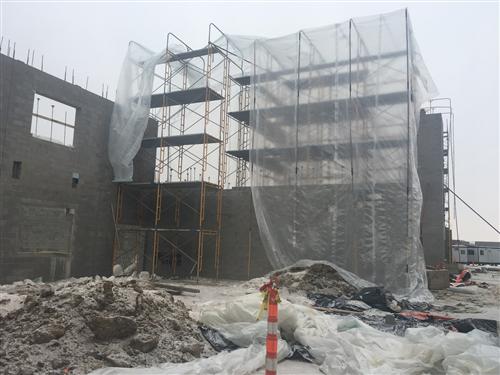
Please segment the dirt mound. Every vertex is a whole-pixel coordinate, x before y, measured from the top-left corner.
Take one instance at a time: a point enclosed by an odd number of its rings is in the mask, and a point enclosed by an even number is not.
[[[284,270],[277,271],[272,275],[278,277],[279,285],[287,288],[292,292],[302,291],[308,293],[320,293],[339,297],[343,295],[347,297],[351,297],[356,293],[357,289],[351,285],[333,268],[327,264],[319,263],[315,263],[308,267],[290,267]]]
[[[212,350],[202,337],[197,325],[189,316],[188,310],[181,301],[177,301],[163,289],[157,289],[148,282],[129,278],[103,279],[96,277],[64,280],[53,284],[35,283],[28,281],[0,287],[0,300],[3,308],[0,312],[0,368],[5,370],[1,374],[84,374],[101,367],[110,366],[130,367],[149,366],[165,362],[186,362],[201,356],[214,354]]]

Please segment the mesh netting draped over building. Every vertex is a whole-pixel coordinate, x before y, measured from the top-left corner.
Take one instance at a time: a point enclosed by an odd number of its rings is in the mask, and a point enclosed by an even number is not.
[[[255,69],[252,79],[256,105],[251,114],[251,123],[255,130],[251,155],[253,200],[259,224],[269,258],[275,267],[288,265],[300,259],[315,259],[328,260],[364,278],[398,293],[406,295],[425,290],[426,286],[423,252],[419,237],[422,196],[416,168],[416,140],[419,108],[434,87],[421,58],[405,10],[304,31],[276,39],[257,40],[254,45]]]

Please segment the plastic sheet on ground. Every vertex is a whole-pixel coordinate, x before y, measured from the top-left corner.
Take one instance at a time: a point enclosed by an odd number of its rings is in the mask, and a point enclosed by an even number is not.
[[[342,373],[355,374],[408,374],[435,373],[462,374],[478,373],[485,374],[497,374],[500,370],[500,351],[498,339],[483,331],[475,330],[468,333],[444,332],[436,327],[408,328],[403,337],[380,331],[352,317],[342,317],[324,314],[307,306],[299,305],[283,300],[279,307],[279,326],[282,339],[280,343],[280,359],[284,358],[291,352],[285,340],[292,345],[296,342],[307,347],[322,372],[328,375],[334,375]],[[222,352],[213,357],[182,364],[165,364],[152,369],[105,369],[94,371],[92,375],[116,375],[137,373],[146,374],[249,374],[264,365],[265,339],[267,327],[265,320],[256,322],[262,296],[258,293],[247,295],[230,302],[219,302],[209,303],[203,306],[200,319],[202,323],[217,330],[231,341],[247,347],[230,352]]]
[[[284,301],[279,306],[279,325],[282,337],[291,342],[296,341],[305,346],[310,347],[310,353],[315,357],[315,361],[325,374],[347,373],[352,374],[417,374],[428,371],[445,371],[449,373],[468,374],[470,369],[474,369],[473,373],[500,371],[500,350],[498,346],[498,339],[483,331],[474,330],[466,334],[451,332],[446,334],[436,327],[408,328],[403,338],[373,328],[353,317],[340,317],[321,313],[306,306],[297,305]],[[234,339],[238,331],[243,332],[242,336],[248,340],[248,332],[252,332],[253,337],[262,337],[265,333],[266,326],[254,320],[259,308],[260,296],[256,294],[243,297],[235,301],[221,304],[211,304],[202,311],[201,321]],[[485,356],[480,355],[472,359],[470,355],[475,349],[484,350]],[[450,358],[462,358],[461,363],[453,362]]]
[[[163,364],[157,367],[147,368],[106,368],[93,371],[89,375],[130,375],[134,374],[149,375],[208,375],[212,374],[223,375],[249,375],[265,365],[265,345],[257,343],[245,348],[238,349],[230,352],[222,352],[214,356],[180,364],[169,363]],[[282,340],[278,340],[278,360],[284,359],[290,352],[288,344]]]

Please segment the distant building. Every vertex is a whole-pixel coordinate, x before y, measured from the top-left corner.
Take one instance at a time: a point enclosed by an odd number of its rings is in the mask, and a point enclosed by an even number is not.
[[[500,242],[495,242],[481,241],[477,241],[473,244],[478,247],[493,248],[495,248],[500,249]]]
[[[478,241],[474,242],[460,241],[454,241],[452,248],[452,262],[456,263],[471,264],[500,264],[500,242],[494,242]]]

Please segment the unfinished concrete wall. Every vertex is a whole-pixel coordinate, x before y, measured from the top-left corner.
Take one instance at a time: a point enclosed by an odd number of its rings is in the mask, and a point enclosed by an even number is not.
[[[224,278],[233,279],[245,279],[261,276],[272,270],[272,269],[260,238],[259,230],[254,210],[250,188],[236,188],[223,191],[223,197],[221,255],[221,274]]]
[[[266,255],[261,241],[252,201],[250,187],[224,190],[222,200],[223,205],[222,210],[221,252],[219,277],[223,279],[247,279],[263,275],[272,269]],[[167,276],[172,276],[172,257],[173,245],[179,247],[184,253],[177,252],[175,270],[175,276],[186,276],[192,274],[194,263],[189,258],[196,259],[197,249],[197,233],[190,231],[182,232],[161,232],[162,239],[160,243],[158,273]],[[180,214],[179,228],[193,228],[197,226],[199,216],[191,209],[199,206],[199,189],[184,189],[165,193],[162,202],[162,218],[161,222],[163,228],[174,228],[178,225],[175,220],[175,195],[183,198],[179,208]],[[137,223],[137,217],[141,216],[143,227],[153,227],[153,213],[146,209],[139,215],[140,205],[136,199],[129,199],[125,204],[123,222],[130,224]],[[214,237],[209,237],[205,239],[202,276],[212,278],[216,276],[214,261],[215,247]],[[151,271],[152,241],[152,232],[142,232],[145,238],[145,252],[141,253],[140,265],[146,270]],[[215,227],[216,207],[216,196],[214,191],[207,193],[206,206],[206,226]],[[136,232],[131,231],[121,236],[121,247],[135,249],[127,253],[138,254],[133,245],[138,242]],[[144,202],[152,207],[151,195]],[[123,224],[121,232],[125,229]]]
[[[108,129],[113,103],[79,87],[66,82],[16,60],[0,54],[0,266],[0,282],[8,282],[25,278],[42,277],[46,280],[68,276],[108,274],[111,268],[111,253],[113,234],[111,203],[115,197],[111,170],[107,155]],[[76,108],[75,130],[73,147],[68,147],[33,137],[30,132],[35,92]],[[12,177],[13,161],[21,161],[21,172],[18,179]],[[72,181],[73,173],[79,173],[79,182],[75,187]]]
[[[443,122],[441,114],[423,114],[422,112],[418,134],[418,172],[422,190],[423,200],[421,219],[421,237],[424,249],[424,253],[426,264],[433,265],[443,261],[446,257],[445,240],[444,213],[444,198],[443,183],[444,179],[443,152]]]
[[[45,279],[109,273],[111,268],[111,252],[114,230],[111,208],[117,198],[112,181],[112,173],[107,157],[108,126],[113,103],[89,92],[0,54],[0,282],[41,276]],[[220,274],[221,278],[244,279],[263,275],[271,269],[261,242],[249,188],[224,190]],[[419,158],[419,172],[424,198],[422,214],[422,237],[427,264],[437,263],[444,258],[443,163],[442,120],[440,115],[423,115],[418,136]],[[68,147],[35,138],[30,133],[34,92],[39,93],[77,108],[74,147]],[[140,256],[140,265],[149,270],[151,242],[151,232],[138,234],[132,230],[122,241],[122,246],[137,249]],[[141,217],[140,227],[151,224],[151,213],[137,199],[151,200],[151,195],[139,193],[134,199],[127,201],[130,206],[123,210],[124,222],[137,226],[137,217]],[[135,161],[135,181],[153,181],[154,151],[141,149]],[[207,244],[204,256],[203,276],[214,277],[214,244]],[[187,250],[187,256],[195,258],[196,242],[184,244],[185,238],[194,236],[179,235],[174,241]],[[181,221],[186,228],[196,226],[189,208],[184,205],[181,209]],[[193,264],[183,255],[177,265],[177,274],[189,274]],[[172,203],[174,199],[171,195],[164,203],[169,209],[164,211],[169,217],[164,223],[174,225]],[[209,194],[207,199],[207,218],[215,218],[215,197]],[[13,161],[22,162],[20,179],[12,178]],[[186,192],[188,205],[197,206],[199,195]],[[155,136],[156,126],[152,122],[148,127],[147,136]],[[171,261],[167,250],[160,261],[167,267]],[[72,173],[78,173],[80,180],[75,188],[72,184]]]
[[[153,217],[151,213],[154,197],[151,192],[138,190],[132,191],[124,188],[122,203],[118,213],[118,203],[116,199],[113,202],[113,212],[118,215],[116,228],[113,228],[115,237],[114,250],[115,264],[120,264],[125,268],[136,261],[138,265],[138,269],[148,269],[144,259],[147,247],[147,233],[138,229],[151,224]],[[133,180],[136,182],[150,182],[154,181],[155,176],[155,164],[156,150],[151,148],[141,148],[138,152],[134,159],[134,171]],[[158,132],[157,122],[150,118],[143,137],[156,137]]]

